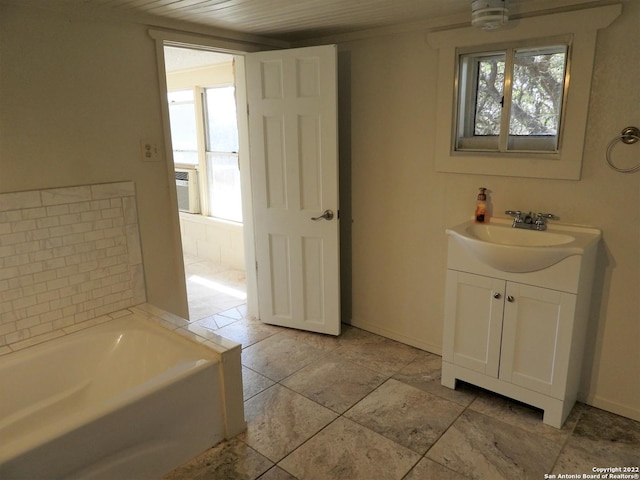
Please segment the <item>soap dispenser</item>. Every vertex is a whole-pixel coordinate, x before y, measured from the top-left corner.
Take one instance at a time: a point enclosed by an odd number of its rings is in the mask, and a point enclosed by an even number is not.
[[[480,192],[477,196],[477,201],[475,213],[475,219],[476,223],[484,223],[488,221],[487,208],[486,199],[487,201],[486,192],[486,188],[480,186]]]

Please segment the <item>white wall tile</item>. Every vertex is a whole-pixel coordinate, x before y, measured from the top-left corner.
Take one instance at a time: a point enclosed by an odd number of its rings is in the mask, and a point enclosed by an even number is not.
[[[100,199],[131,196],[135,195],[135,187],[133,182],[121,182],[117,183],[94,185],[91,186],[92,197],[95,199]]]
[[[69,204],[83,201],[87,201],[91,199],[91,188],[88,186],[80,186],[76,187],[71,187],[43,190],[40,192],[42,200],[42,205],[46,206],[53,205]]]
[[[32,191],[30,192],[25,192],[9,193],[0,195],[0,212],[36,207],[42,206],[40,192],[36,191]]]
[[[85,186],[0,195],[0,347],[17,350],[64,333],[72,326],[90,321],[92,317],[118,311],[146,301],[145,287],[134,186],[131,181],[112,184]]]

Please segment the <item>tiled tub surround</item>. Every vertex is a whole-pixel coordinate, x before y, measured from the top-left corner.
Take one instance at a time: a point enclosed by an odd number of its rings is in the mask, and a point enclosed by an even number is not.
[[[88,327],[66,336],[0,358],[0,383],[14,387],[7,391],[0,408],[0,437],[7,440],[0,445],[0,477],[16,479],[49,478],[157,478],[172,468],[224,439],[234,436],[245,428],[242,395],[240,345],[215,335],[200,336],[191,331],[187,321],[146,304],[120,311],[80,324]],[[60,371],[67,372],[62,377],[54,373]]]
[[[0,355],[75,331],[75,324],[145,302],[145,289],[134,186],[133,182],[114,183],[0,194]]]

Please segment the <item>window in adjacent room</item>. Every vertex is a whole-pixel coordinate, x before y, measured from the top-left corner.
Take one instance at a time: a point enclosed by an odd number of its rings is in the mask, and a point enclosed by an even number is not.
[[[206,168],[208,177],[210,214],[215,217],[238,222],[242,222],[242,211],[240,181],[240,173],[238,161],[238,135],[236,115],[235,90],[233,86],[205,88],[204,92],[206,163]]]
[[[534,46],[530,45],[481,51],[463,51],[458,53],[457,80],[457,114],[455,134],[455,150],[468,152],[543,153],[555,153],[559,150],[562,115],[567,82],[568,44]]]
[[[169,92],[168,97],[172,144],[175,163],[194,165],[198,165],[198,143],[196,119],[196,110],[194,98],[194,89],[188,89]]]
[[[235,89],[233,84],[213,87],[196,87],[168,92],[171,136],[173,148],[174,163],[182,169],[190,169],[192,165],[197,172],[196,188],[207,195],[207,203],[200,201],[196,211],[204,215],[226,220],[242,223],[242,209],[239,166],[238,159],[238,135],[235,96]],[[197,183],[201,183],[204,188],[200,189]]]

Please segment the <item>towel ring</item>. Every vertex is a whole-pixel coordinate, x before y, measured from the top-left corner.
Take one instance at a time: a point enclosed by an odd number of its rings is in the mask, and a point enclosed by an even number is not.
[[[640,140],[640,129],[634,126],[630,126],[623,129],[620,135],[614,138],[609,144],[606,150],[606,160],[610,167],[619,172],[626,173],[634,172],[640,170],[640,163],[630,168],[621,168],[614,165],[610,157],[613,147],[619,142],[621,142],[628,145],[636,143]]]

